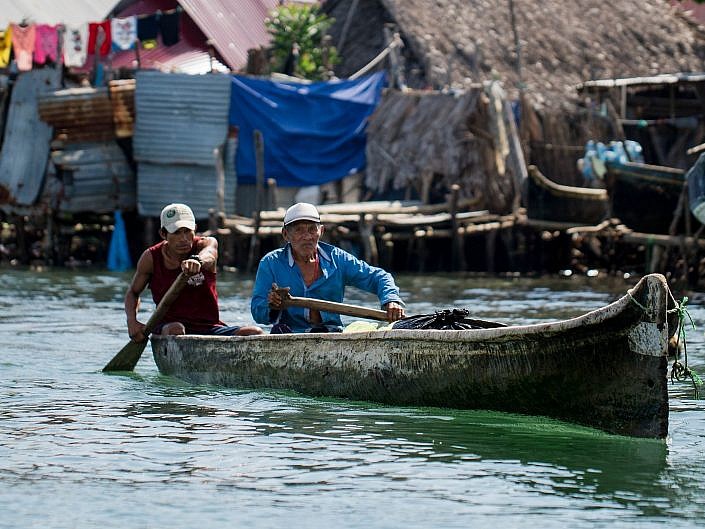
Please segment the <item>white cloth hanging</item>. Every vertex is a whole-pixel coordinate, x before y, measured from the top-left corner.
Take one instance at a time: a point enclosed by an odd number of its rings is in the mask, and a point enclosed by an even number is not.
[[[71,27],[67,26],[63,36],[63,44],[64,62],[67,67],[83,67],[86,61],[87,56],[88,24],[84,23],[77,26]]]
[[[111,29],[113,50],[120,51],[129,50],[135,47],[137,39],[137,19],[135,15],[123,18],[115,18],[111,19]]]

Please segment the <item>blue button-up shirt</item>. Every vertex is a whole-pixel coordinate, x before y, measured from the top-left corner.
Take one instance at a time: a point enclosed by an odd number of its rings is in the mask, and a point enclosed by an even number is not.
[[[282,248],[272,251],[263,257],[258,267],[251,304],[251,312],[255,321],[261,324],[286,323],[294,332],[306,332],[312,325],[309,320],[309,309],[298,307],[289,307],[283,311],[271,310],[268,304],[267,296],[274,282],[280,287],[290,287],[290,295],[297,297],[305,297],[337,302],[343,302],[345,287],[350,285],[377,295],[382,306],[390,302],[402,303],[398,289],[391,274],[380,268],[371,266],[347,252],[330,244],[319,242],[318,251],[321,274],[310,286],[306,286],[299,268],[296,264],[289,244]],[[337,327],[342,326],[340,315],[321,311],[322,325]]]

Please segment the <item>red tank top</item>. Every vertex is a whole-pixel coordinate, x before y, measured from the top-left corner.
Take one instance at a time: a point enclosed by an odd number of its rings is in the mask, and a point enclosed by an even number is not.
[[[216,276],[215,272],[204,271],[191,277],[160,323],[180,322],[184,325],[188,334],[197,334],[208,330],[217,325],[224,325],[219,318],[218,298],[216,287]],[[167,241],[162,241],[149,248],[153,262],[153,273],[149,284],[154,302],[158,304],[181,272],[181,268],[173,269],[167,269],[165,265],[162,250]],[[197,244],[200,238],[195,236],[192,248],[192,254],[197,253]]]

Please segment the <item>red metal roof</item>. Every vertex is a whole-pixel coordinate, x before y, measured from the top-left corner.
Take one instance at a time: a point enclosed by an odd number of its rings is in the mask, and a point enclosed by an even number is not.
[[[182,7],[195,22],[211,41],[226,63],[232,70],[238,70],[244,67],[247,61],[247,50],[268,44],[270,39],[264,24],[264,20],[272,9],[279,5],[279,0],[178,0]]]
[[[678,1],[676,0],[671,0],[671,4],[687,12],[690,12],[690,14],[697,22],[701,24],[705,24],[705,5],[696,3],[691,0]]]
[[[270,12],[280,4],[280,0],[137,0],[121,11],[115,16],[122,17],[130,15],[149,14],[158,10],[167,11],[181,5],[184,11],[181,20],[181,41],[173,46],[167,47],[160,45],[151,50],[140,50],[140,64],[142,68],[156,68],[162,70],[176,69],[190,73],[198,73],[209,70],[208,41],[212,43],[220,62],[214,66],[219,69],[226,69],[223,64],[233,70],[240,70],[246,66],[248,49],[269,45],[270,36],[267,32],[264,23]],[[116,53],[112,62],[113,68],[122,67],[136,67],[136,57],[134,51]],[[313,0],[297,0],[298,3],[318,3]]]
[[[163,71],[178,71],[188,73],[202,73],[210,71],[210,58],[208,53],[207,38],[187,13],[183,11],[181,19],[181,40],[173,46],[164,46],[159,39],[159,45],[150,50],[139,49],[140,67],[144,69],[157,69]],[[119,12],[116,16],[121,17],[133,15],[151,14],[160,10],[164,12],[174,9],[178,6],[177,0],[138,0]],[[122,52],[116,52],[112,59],[111,68],[137,68],[136,52],[131,50]],[[220,70],[227,69],[218,61],[214,66]]]

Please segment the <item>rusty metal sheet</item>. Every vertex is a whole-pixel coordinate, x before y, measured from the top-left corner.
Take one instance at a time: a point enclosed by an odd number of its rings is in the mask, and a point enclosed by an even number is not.
[[[0,201],[25,206],[32,205],[40,194],[44,179],[44,175],[49,153],[49,144],[53,129],[39,118],[37,100],[39,96],[52,91],[59,85],[61,72],[52,68],[44,68],[19,74],[13,88],[9,108],[4,140],[0,154]]]
[[[84,87],[60,90],[41,96],[38,101],[38,107],[40,118],[54,128],[54,140],[64,143],[70,143],[90,141],[107,141],[115,138],[115,133],[113,119],[113,108],[107,88]]]
[[[113,120],[115,128],[115,133],[118,138],[132,137],[134,128],[135,116],[135,107],[134,96],[136,83],[134,79],[110,81],[109,86],[110,97],[113,107]]]

